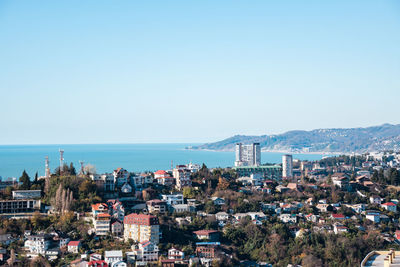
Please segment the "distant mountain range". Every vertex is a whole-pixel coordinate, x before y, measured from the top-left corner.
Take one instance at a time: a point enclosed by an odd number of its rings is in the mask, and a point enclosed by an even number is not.
[[[383,124],[383,125],[364,128],[347,128],[317,129],[309,131],[296,130],[277,135],[248,136],[244,135],[237,135],[218,142],[208,143],[202,145],[191,147],[191,149],[224,150],[233,150],[236,143],[240,142],[246,144],[259,142],[263,151],[276,151],[296,153],[313,152],[348,153],[357,152],[355,153],[371,152],[389,150],[394,150],[396,151],[400,149],[400,124],[395,125],[389,124]]]

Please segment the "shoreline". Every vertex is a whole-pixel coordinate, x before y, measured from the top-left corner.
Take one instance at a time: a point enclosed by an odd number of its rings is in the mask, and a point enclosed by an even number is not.
[[[293,155],[299,154],[303,154],[308,155],[306,154],[313,155],[336,155],[334,156],[343,155],[350,155],[354,153],[346,152],[334,152],[320,151],[304,152],[284,150],[269,150],[261,149],[261,152],[277,153],[288,154],[295,154]],[[184,148],[184,150],[202,151],[217,152],[235,152],[235,150],[233,149],[211,149],[193,148]]]

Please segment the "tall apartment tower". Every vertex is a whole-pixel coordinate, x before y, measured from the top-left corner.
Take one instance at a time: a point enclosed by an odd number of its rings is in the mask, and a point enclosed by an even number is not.
[[[293,176],[293,160],[292,155],[287,154],[282,156],[282,178],[292,178]]]
[[[235,166],[259,166],[261,163],[261,150],[260,145],[259,143],[255,143],[248,145],[244,145],[241,143],[237,143],[236,146],[236,155]]]

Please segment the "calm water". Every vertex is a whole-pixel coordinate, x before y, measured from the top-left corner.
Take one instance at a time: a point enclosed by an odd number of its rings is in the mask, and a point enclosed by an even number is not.
[[[7,145],[0,146],[0,176],[4,179],[10,177],[19,177],[24,169],[25,169],[32,178],[38,171],[39,176],[44,175],[44,157],[49,155],[50,165],[52,172],[59,164],[59,148],[64,149],[64,158],[67,163],[73,162],[74,166],[78,171],[80,159],[95,166],[98,173],[110,172],[118,167],[122,167],[130,171],[144,171],[148,170],[153,171],[160,169],[170,169],[172,160],[174,165],[179,164],[185,164],[190,162],[200,164],[204,163],[209,167],[227,167],[233,165],[235,158],[234,152],[221,152],[190,150],[184,150],[186,146],[195,144],[93,144],[89,145]],[[281,159],[282,153],[262,152],[262,163],[281,163]],[[313,160],[321,159],[324,155],[308,154],[294,154],[293,158]]]

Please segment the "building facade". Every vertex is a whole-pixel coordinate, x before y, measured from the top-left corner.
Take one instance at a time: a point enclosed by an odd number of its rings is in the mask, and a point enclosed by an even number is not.
[[[292,155],[287,154],[282,156],[282,178],[292,178],[293,176],[293,160]]]
[[[159,244],[160,234],[159,225],[157,217],[153,216],[154,215],[140,214],[133,213],[128,215],[124,219],[124,240],[126,241],[130,239],[134,240],[135,242],[139,242],[150,241],[155,244]]]
[[[244,145],[241,143],[237,143],[235,149],[236,147],[236,157],[235,166],[257,166],[261,165],[261,150],[260,145],[259,143],[255,143],[248,145]]]

